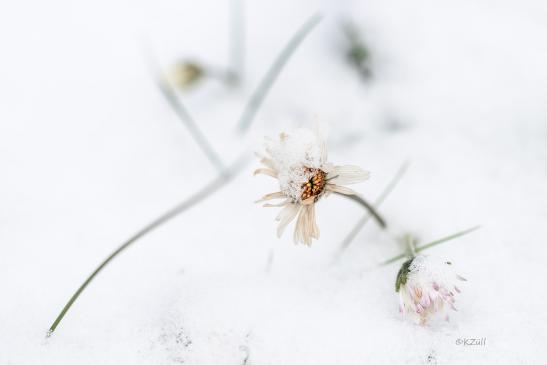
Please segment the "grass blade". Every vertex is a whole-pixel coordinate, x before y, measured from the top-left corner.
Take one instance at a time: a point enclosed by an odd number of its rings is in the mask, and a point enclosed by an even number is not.
[[[470,233],[480,228],[480,226],[476,226],[456,233],[439,239],[426,244],[422,246],[416,247],[415,251],[418,253],[434,246],[454,239]],[[405,254],[400,254],[385,261],[380,264],[380,266],[386,265],[408,256]]]
[[[478,226],[475,226],[475,227],[470,228],[456,233],[452,235],[448,236],[442,238],[431,242],[422,246],[416,247],[416,252],[420,252],[427,249],[444,242],[449,241],[467,234],[472,232],[482,227]]]
[[[245,0],[231,0],[230,7],[230,23],[229,36],[230,34],[229,63],[230,67],[228,72],[230,76],[229,79],[235,84],[241,83],[243,78],[245,63]]]
[[[409,162],[405,162],[398,170],[396,174],[388,184],[381,194],[374,203],[374,207],[377,208],[383,203],[388,196],[398,184],[406,172],[409,166]],[[356,224],[353,228],[344,239],[340,245],[337,255],[341,254],[342,252],[346,250],[357,235],[361,231],[371,218],[371,214],[366,213]]]
[[[197,144],[214,167],[221,173],[224,171],[225,167],[219,155],[205,136],[189,113],[173,88],[168,82],[158,63],[155,58],[151,48],[148,44],[145,44],[144,52],[149,64],[153,76],[160,91]]]
[[[396,261],[403,258],[407,257],[407,255],[405,254],[401,254],[391,258],[381,263],[380,266],[382,266],[387,265]]]
[[[221,159],[210,143],[194,121],[170,85],[162,78],[158,78],[157,83],[160,90],[179,118],[183,123],[200,148],[214,167],[220,172],[224,170],[224,165]]]
[[[244,153],[234,164],[197,192],[149,223],[124,242],[101,263],[81,285],[65,305],[51,326],[47,334],[48,337],[52,335],[68,311],[81,294],[90,283],[104,268],[109,263],[122,252],[138,240],[183,212],[194,206],[214,193],[233,179],[248,160],[247,153]]]
[[[245,108],[239,121],[238,128],[241,133],[245,133],[249,128],[256,113],[260,107],[265,97],[290,57],[304,39],[316,25],[320,22],[321,18],[320,14],[315,14],[304,23],[301,27],[292,37],[271,66],[250,98]]]

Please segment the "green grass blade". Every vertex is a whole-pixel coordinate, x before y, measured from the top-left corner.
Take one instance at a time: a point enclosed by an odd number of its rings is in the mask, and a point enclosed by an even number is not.
[[[480,228],[480,226],[476,226],[456,233],[452,235],[448,236],[442,238],[431,242],[422,246],[420,246],[416,248],[416,252],[420,252],[427,249],[439,244],[455,239],[472,232]]]
[[[52,335],[68,311],[81,294],[99,272],[103,270],[105,266],[121,253],[138,240],[176,216],[192,207],[211,195],[232,180],[241,169],[248,159],[247,153],[244,153],[233,165],[222,173],[196,193],[163,214],[137,232],[124,242],[101,263],[88,277],[71,297],[54,321],[47,333],[48,337]]]
[[[456,233],[439,239],[426,244],[422,246],[416,247],[416,253],[420,252],[437,245],[454,239],[470,233],[480,228],[480,226],[476,226]],[[408,256],[405,254],[400,254],[385,261],[380,264],[380,266],[386,265],[396,261],[403,258]]]
[[[260,107],[265,97],[282,70],[288,60],[304,39],[316,25],[320,22],[321,18],[320,14],[315,14],[304,23],[301,27],[292,37],[271,66],[250,98],[241,116],[238,124],[238,128],[241,133],[245,133],[249,128],[253,120],[256,113]]]

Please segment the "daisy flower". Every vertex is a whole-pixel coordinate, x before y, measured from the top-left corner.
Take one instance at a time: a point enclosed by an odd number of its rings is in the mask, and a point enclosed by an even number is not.
[[[396,290],[399,294],[400,305],[399,309],[402,314],[410,316],[417,323],[423,325],[427,324],[428,319],[434,316],[439,315],[443,316],[448,322],[448,315],[446,311],[449,308],[455,311],[455,294],[460,293],[460,289],[456,285],[457,281],[465,281],[465,279],[454,272],[451,262],[447,261],[441,261],[422,254],[420,254],[406,261],[401,267],[397,276],[396,283]]]
[[[265,203],[265,207],[283,207],[276,219],[279,223],[276,236],[280,237],[288,224],[296,218],[296,224],[294,234],[295,243],[311,244],[313,238],[319,239],[319,229],[316,223],[315,214],[315,204],[323,197],[332,192],[347,195],[358,195],[355,191],[342,185],[357,183],[368,179],[369,173],[356,166],[348,165],[338,166],[327,162],[327,151],[325,141],[318,132],[301,128],[289,134],[281,133],[278,139],[266,138],[265,147],[265,155],[259,156],[264,167],[257,169],[254,174],[265,174],[277,179],[279,183],[279,191],[264,196],[256,202],[263,202],[275,199],[282,199],[277,204]]]

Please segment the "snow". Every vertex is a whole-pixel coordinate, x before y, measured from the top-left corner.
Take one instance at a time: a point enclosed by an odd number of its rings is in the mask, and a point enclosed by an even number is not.
[[[541,0],[415,1],[247,1],[245,81],[240,89],[229,89],[216,80],[206,80],[180,97],[227,166],[244,150],[256,150],[266,137],[320,120],[330,124],[329,160],[360,166],[372,173],[370,179],[353,187],[373,202],[404,161],[412,161],[407,174],[382,206],[390,229],[385,233],[371,221],[335,263],[331,263],[341,241],[363,214],[362,207],[336,196],[317,202],[316,213],[322,237],[310,247],[294,245],[289,234],[277,240],[272,225],[277,212],[253,203],[259,195],[279,189],[275,180],[251,176],[259,164],[255,159],[223,189],[137,242],[102,271],[72,307],[51,338],[45,339],[46,330],[79,284],[115,248],[137,230],[214,179],[217,173],[163,98],[151,76],[143,50],[150,46],[165,69],[182,57],[220,66],[227,64],[228,1],[106,1],[85,2],[28,0],[3,4],[0,14],[0,170],[0,326],[0,364],[363,364],[493,364],[544,363],[547,358],[547,297],[541,292],[546,270],[547,204],[547,47],[547,4]],[[400,317],[394,283],[401,262],[382,267],[376,265],[402,251],[395,240],[409,232],[423,244],[480,223],[483,229],[426,251],[453,264],[467,281],[449,323],[425,328]],[[237,120],[250,93],[293,32],[319,9],[324,20],[301,45],[272,88],[245,139],[236,132]],[[360,28],[371,50],[372,81],[367,85],[343,59],[338,17],[349,14]],[[485,346],[457,345],[462,338],[487,338]]]
[[[324,163],[323,148],[324,142],[318,133],[310,129],[301,127],[287,133],[282,132],[278,138],[267,138],[265,142],[266,158],[270,158],[278,174],[278,178],[280,189],[286,196],[291,197],[293,201],[300,201],[302,193],[302,185],[307,182],[313,177],[316,172],[310,169],[318,169],[322,168]]]
[[[450,262],[441,260],[437,257],[427,255],[419,254],[410,261],[409,260],[403,264],[397,276],[396,289],[399,293],[400,301],[400,312],[413,318],[416,323],[424,325],[431,326],[432,318],[437,319],[441,318],[449,322],[449,314],[446,312],[450,309],[456,311],[455,302],[455,295],[462,291],[456,286],[457,280],[466,281],[463,277],[457,275],[454,270]]]
[[[422,280],[428,283],[436,282],[440,285],[452,288],[456,280],[457,276],[450,261],[442,260],[437,257],[429,255],[417,255],[412,262],[408,269],[410,275],[416,274],[420,281]]]

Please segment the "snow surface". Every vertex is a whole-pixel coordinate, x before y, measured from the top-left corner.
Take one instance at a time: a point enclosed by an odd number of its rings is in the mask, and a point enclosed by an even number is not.
[[[228,62],[228,1],[96,1],[90,2],[21,0],[0,5],[0,364],[518,364],[547,362],[547,297],[542,289],[546,273],[547,201],[547,3],[541,0],[413,1],[394,0],[344,1],[247,1],[247,50],[245,83],[235,92],[210,79],[181,98],[227,165],[245,148],[259,150],[263,136],[319,121],[330,123],[329,158],[338,163],[354,164],[372,172],[371,179],[354,187],[371,201],[376,198],[404,160],[411,160],[411,168],[381,209],[391,228],[386,234],[371,222],[335,264],[331,261],[342,239],[364,213],[360,207],[345,199],[334,197],[318,202],[317,215],[322,237],[310,247],[293,245],[291,235],[275,238],[275,211],[252,203],[258,197],[275,190],[275,180],[251,176],[260,163],[255,160],[226,187],[141,240],[110,264],[87,288],[49,340],[43,335],[71,294],[100,261],[135,231],[216,177],[216,172],[155,86],[142,51],[150,45],[165,68],[183,56],[218,66]],[[426,252],[451,261],[468,281],[458,297],[458,310],[447,325],[422,328],[400,317],[394,285],[399,263],[377,268],[376,264],[401,252],[393,238],[411,232],[423,243],[480,223],[483,229]],[[316,10],[324,12],[324,20],[295,53],[268,96],[245,140],[234,131],[245,101],[291,34]],[[349,14],[362,29],[372,53],[373,81],[366,86],[343,58],[339,17]],[[457,345],[463,338],[487,338],[485,346]]]

